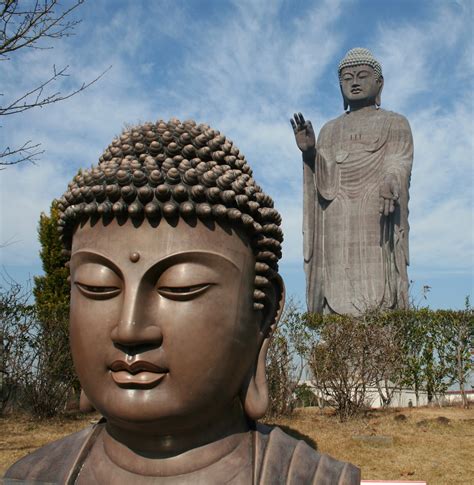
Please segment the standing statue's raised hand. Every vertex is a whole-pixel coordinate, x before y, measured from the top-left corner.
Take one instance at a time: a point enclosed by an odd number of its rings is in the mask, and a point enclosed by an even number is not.
[[[316,139],[313,127],[311,121],[309,120],[306,121],[301,113],[295,113],[294,118],[290,119],[291,124],[295,135],[296,142],[298,147],[304,154],[314,152],[316,144]]]

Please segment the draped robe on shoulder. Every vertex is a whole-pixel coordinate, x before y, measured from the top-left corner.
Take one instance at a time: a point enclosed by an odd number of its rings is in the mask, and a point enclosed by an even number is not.
[[[303,229],[308,311],[317,313],[330,312],[355,314],[375,306],[385,308],[405,308],[408,303],[408,285],[407,266],[409,262],[408,239],[408,194],[413,156],[413,142],[409,124],[403,116],[379,108],[362,112],[346,113],[323,126],[318,138],[314,164],[304,163],[304,210]],[[399,182],[400,196],[395,211],[388,218],[379,214],[379,189],[387,174],[393,174]]]
[[[231,456],[226,457],[225,476],[216,476],[212,465],[183,475],[154,477],[150,476],[125,475],[126,479],[114,483],[159,483],[172,485],[183,484],[198,484],[215,485],[223,483],[241,485],[360,485],[360,470],[353,465],[336,460],[311,448],[303,441],[294,439],[277,428],[256,424],[255,429],[248,432],[250,446],[248,450],[249,457],[247,461]],[[88,463],[96,448],[101,448],[100,444],[105,424],[102,422],[97,425],[68,436],[45,446],[18,461],[8,469],[3,479],[4,485],[20,483],[92,484],[97,483]],[[107,467],[107,457],[103,455],[96,467]]]

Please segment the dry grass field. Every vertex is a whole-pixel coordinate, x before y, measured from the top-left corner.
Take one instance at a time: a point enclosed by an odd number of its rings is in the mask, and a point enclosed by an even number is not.
[[[360,467],[363,479],[412,480],[426,480],[429,485],[463,485],[474,484],[474,410],[465,410],[458,408],[427,408],[380,411],[372,411],[365,417],[341,424],[330,412],[321,413],[316,407],[298,410],[291,418],[282,419],[272,422],[281,426],[288,432],[308,441],[320,451],[353,463]],[[0,417],[0,477],[14,461],[44,444],[88,426],[95,415],[76,415],[39,422],[23,415],[12,417]]]
[[[372,411],[365,417],[341,424],[335,416],[320,413],[316,408],[307,408],[299,410],[289,419],[282,419],[277,422],[281,426],[287,426],[308,437],[316,443],[318,450],[342,460],[350,462],[362,468],[362,479],[409,480],[425,480],[430,485],[466,485],[474,484],[474,409],[453,408],[424,408],[382,411]]]

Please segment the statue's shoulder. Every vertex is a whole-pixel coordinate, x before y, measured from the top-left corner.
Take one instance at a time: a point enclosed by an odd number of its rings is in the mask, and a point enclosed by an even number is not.
[[[332,136],[335,129],[339,129],[342,124],[345,113],[340,116],[327,122],[321,127],[318,137],[318,146],[330,145],[332,140]]]
[[[2,484],[14,483],[18,480],[32,482],[36,481],[50,483],[65,483],[72,470],[77,464],[86,447],[92,446],[93,439],[102,429],[102,425],[95,425],[48,444],[42,447],[30,454],[22,458],[11,466],[5,473]]]
[[[298,483],[303,485],[308,484],[323,484],[354,485],[360,484],[360,469],[348,463],[339,461],[325,454],[319,453],[303,441],[294,438],[285,433],[279,427],[270,427],[258,424],[255,433],[255,483],[262,484],[275,484]]]
[[[343,123],[344,118],[348,115],[344,112],[344,113],[337,117],[326,122],[322,127],[320,132],[329,132],[340,124]]]
[[[406,125],[409,126],[409,123],[407,119],[404,115],[397,113],[393,111],[385,110],[380,108],[376,111],[378,115],[384,118],[386,118],[390,120],[392,124]]]

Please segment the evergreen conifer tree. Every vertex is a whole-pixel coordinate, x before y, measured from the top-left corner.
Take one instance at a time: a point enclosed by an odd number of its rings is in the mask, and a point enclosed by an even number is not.
[[[69,396],[74,392],[78,395],[79,385],[73,366],[72,359],[69,347],[68,330],[70,295],[70,288],[68,280],[69,271],[65,264],[68,258],[62,252],[62,245],[57,228],[59,213],[57,201],[53,201],[49,215],[41,213],[38,229],[38,235],[41,246],[40,254],[44,275],[34,277],[34,292],[36,313],[40,329],[36,344],[36,354],[38,359],[37,374],[31,384],[31,407],[34,413],[41,416],[53,415],[63,409]]]

